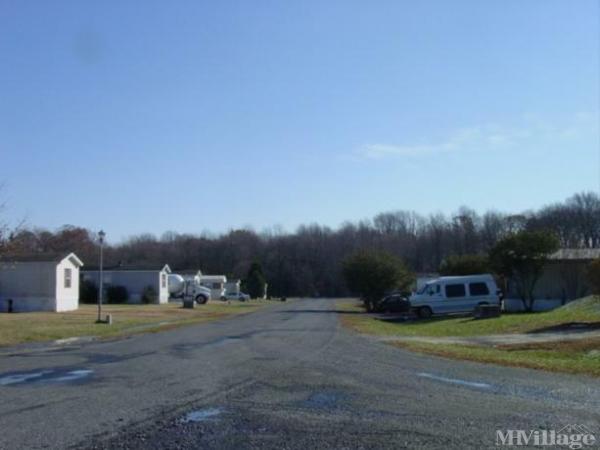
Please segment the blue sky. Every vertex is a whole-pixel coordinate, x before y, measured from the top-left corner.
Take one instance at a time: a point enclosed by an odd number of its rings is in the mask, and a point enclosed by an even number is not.
[[[449,213],[463,204],[481,210],[520,211],[563,199],[578,191],[600,189],[599,97],[599,2],[590,0],[404,1],[143,1],[1,1],[0,8],[0,174],[11,218],[26,217],[29,225],[55,228],[67,223],[105,230],[114,241],[136,233],[223,231],[247,225],[260,230],[276,223],[291,231],[301,223],[316,222],[333,226],[393,209]]]

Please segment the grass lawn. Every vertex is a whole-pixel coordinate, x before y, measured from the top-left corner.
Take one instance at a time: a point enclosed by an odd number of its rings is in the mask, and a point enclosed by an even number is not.
[[[394,323],[380,320],[373,316],[360,313],[363,311],[358,302],[345,300],[338,302],[337,308],[341,313],[341,319],[343,324],[361,333],[384,336],[432,336],[436,337],[451,336],[470,336],[513,333],[524,333],[574,322],[600,324],[600,297],[588,297],[548,312],[504,314],[500,317],[481,320],[475,320],[471,317],[456,317],[448,316],[423,320],[418,320]]]
[[[229,316],[251,312],[269,303],[268,301],[254,300],[250,302],[210,302],[205,305],[196,305],[196,309],[183,309],[181,304],[175,303],[160,305],[103,305],[103,315],[112,314],[113,325],[95,324],[97,309],[95,305],[81,305],[77,311],[61,313],[43,312],[0,314],[0,346],[4,346],[30,342],[41,342],[79,336],[93,336],[104,338],[129,335],[137,333],[159,331],[180,326],[211,321]]]
[[[415,351],[449,358],[466,360],[553,371],[600,376],[600,338],[542,344],[534,344],[512,345],[493,347],[483,347],[462,345],[434,344],[411,342],[394,342],[393,345]]]
[[[356,301],[340,301],[337,306],[340,313],[342,324],[361,333],[389,337],[416,336],[433,337],[456,336],[462,337],[539,331],[572,323],[586,323],[600,328],[600,297],[587,297],[552,311],[539,313],[523,313],[505,314],[498,318],[475,320],[469,317],[444,317],[395,323],[378,320],[376,316],[365,314]],[[600,337],[569,341],[488,346],[478,345],[464,345],[445,343],[432,343],[413,341],[392,341],[391,344],[414,351],[450,358],[538,369],[600,376]]]

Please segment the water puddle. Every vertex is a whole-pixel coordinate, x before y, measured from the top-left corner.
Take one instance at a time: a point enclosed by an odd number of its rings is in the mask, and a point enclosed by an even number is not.
[[[241,341],[242,340],[238,337],[233,336],[235,337],[226,337],[220,338],[215,341],[211,343],[211,345],[218,346],[226,345],[232,343],[237,343]]]
[[[419,373],[418,372],[418,376],[430,379],[447,383],[460,385],[482,389],[491,389],[493,386],[487,383],[470,381],[452,378],[449,378],[432,374],[423,372]]]
[[[303,401],[303,405],[310,408],[321,409],[326,409],[333,408],[337,406],[340,400],[342,400],[342,395],[336,392],[326,391],[321,392],[313,393],[307,399]]]
[[[15,384],[30,382],[40,378],[52,371],[39,371],[41,372],[25,373],[20,373],[8,375],[0,377],[0,386],[5,386]]]
[[[59,382],[63,382],[80,380],[89,376],[94,372],[91,370],[84,369],[82,370],[74,370],[66,373],[66,374],[56,378],[52,379],[52,381]]]
[[[191,423],[207,421],[212,419],[219,415],[223,412],[222,408],[207,408],[205,409],[195,410],[188,413],[180,420],[184,423]]]
[[[25,384],[58,383],[73,382],[83,380],[89,377],[93,374],[93,370],[83,369],[76,369],[74,370],[45,370],[33,372],[11,373],[0,377],[0,386],[9,386]]]

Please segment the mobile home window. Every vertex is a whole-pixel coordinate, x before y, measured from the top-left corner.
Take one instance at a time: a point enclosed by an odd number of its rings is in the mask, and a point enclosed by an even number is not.
[[[445,291],[447,299],[448,298],[452,298],[465,297],[466,293],[465,286],[464,284],[449,284],[445,286]]]
[[[221,283],[215,282],[212,287],[214,289],[220,289],[222,288]]]
[[[71,288],[72,284],[72,269],[68,268],[65,268],[64,271],[64,287],[67,288]]]
[[[469,285],[469,289],[471,296],[480,296],[489,295],[489,290],[487,284],[482,282],[478,282],[474,283],[470,283]]]
[[[161,282],[162,288],[166,288],[167,286],[167,277],[165,273],[161,274]]]

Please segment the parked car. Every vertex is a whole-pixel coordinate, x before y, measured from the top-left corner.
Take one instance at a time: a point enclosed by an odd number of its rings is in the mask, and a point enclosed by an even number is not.
[[[232,292],[230,293],[224,293],[226,294],[221,297],[221,300],[225,301],[226,300],[230,300],[249,301],[251,297],[247,294],[242,292]]]
[[[421,318],[427,318],[435,314],[466,313],[472,313],[478,305],[500,305],[500,299],[499,290],[492,275],[488,274],[479,275],[457,276],[441,277],[428,282],[416,293],[409,298],[411,307]]]
[[[406,313],[410,312],[411,306],[409,300],[404,296],[400,294],[393,294],[385,297],[381,300],[377,306],[376,311],[386,313]]]

